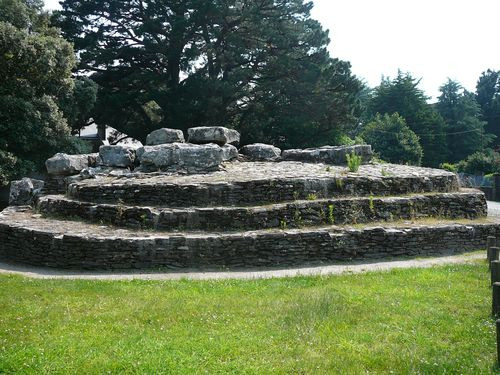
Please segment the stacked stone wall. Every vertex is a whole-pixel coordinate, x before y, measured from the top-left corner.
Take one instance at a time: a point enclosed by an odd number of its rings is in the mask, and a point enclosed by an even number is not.
[[[200,269],[254,267],[276,267],[353,260],[358,260],[397,256],[422,256],[445,252],[464,252],[484,247],[487,236],[500,236],[500,224],[447,225],[389,229],[381,227],[340,231],[328,229],[247,232],[235,234],[167,235],[150,237],[144,234],[122,235],[111,233],[107,236],[87,234],[62,234],[56,230],[40,229],[0,223],[0,257],[5,260],[40,266],[63,268],[92,269],[165,268],[195,268]]]
[[[97,204],[72,200],[59,196],[42,197],[38,205],[39,210],[43,215],[59,217],[72,217],[96,223],[103,223],[126,227],[162,230],[249,230],[285,227],[289,228],[330,224],[352,224],[379,221],[393,221],[401,219],[411,220],[432,217],[457,219],[462,218],[473,219],[487,216],[487,207],[484,193],[477,191],[465,191],[458,193],[432,194],[390,198],[358,197],[338,199],[301,201],[263,206],[251,207],[216,207],[177,209],[103,204]]]

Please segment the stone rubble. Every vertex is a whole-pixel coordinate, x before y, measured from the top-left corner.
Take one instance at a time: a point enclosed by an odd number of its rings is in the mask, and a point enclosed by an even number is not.
[[[147,137],[146,141],[146,145],[151,146],[173,143],[185,143],[184,135],[182,131],[177,129],[161,128],[150,133]]]
[[[281,150],[274,146],[266,144],[258,143],[247,145],[240,149],[240,153],[246,156],[253,161],[274,161],[278,160],[281,156]]]

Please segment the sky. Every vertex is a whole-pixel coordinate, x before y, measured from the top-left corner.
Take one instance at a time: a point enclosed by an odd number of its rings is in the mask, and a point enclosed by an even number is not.
[[[482,72],[488,69],[500,70],[500,50],[499,46],[500,30],[498,19],[500,12],[500,0],[314,0],[313,18],[319,20],[325,29],[330,29],[331,44],[329,48],[331,55],[350,62],[354,74],[366,81],[369,86],[373,87],[379,84],[382,76],[394,77],[399,69],[421,80],[419,87],[429,96],[435,98],[439,95],[439,88],[449,78],[458,81],[468,90],[474,91],[477,80]],[[58,0],[45,0],[47,10],[58,8]]]

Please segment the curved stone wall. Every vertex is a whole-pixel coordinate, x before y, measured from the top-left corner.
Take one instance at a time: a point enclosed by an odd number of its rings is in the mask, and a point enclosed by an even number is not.
[[[431,226],[394,227],[390,228],[370,227],[360,229],[332,227],[320,229],[274,230],[218,234],[195,233],[155,234],[106,228],[82,223],[56,220],[47,220],[27,212],[4,212],[0,217],[0,259],[28,264],[61,268],[94,269],[165,268],[196,268],[200,269],[254,267],[276,267],[356,259],[360,260],[403,255],[430,255],[438,252],[458,252],[477,249],[484,246],[487,236],[500,236],[500,227],[499,223],[474,223],[460,224],[454,223]]]
[[[214,207],[177,209],[136,206],[129,206],[118,204],[97,204],[73,200],[59,196],[43,196],[38,203],[38,209],[43,215],[59,217],[72,217],[96,223],[103,223],[126,227],[161,230],[248,230],[287,227],[287,228],[333,224],[350,224],[432,217],[445,218],[463,218],[472,219],[487,216],[487,207],[485,197],[482,192],[471,190],[465,190],[455,193],[446,193],[386,198],[382,197],[356,197],[337,199],[299,201],[262,206],[246,207]]]

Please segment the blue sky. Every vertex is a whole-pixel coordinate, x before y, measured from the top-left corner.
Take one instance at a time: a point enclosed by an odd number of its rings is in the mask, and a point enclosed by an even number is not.
[[[443,84],[448,77],[457,80],[467,89],[473,90],[481,72],[489,68],[500,71],[500,29],[499,24],[500,0],[326,0],[314,0],[313,17],[319,20],[329,30],[332,41],[330,51],[332,55],[351,62],[355,74],[366,80],[370,86],[377,86],[382,76],[396,76],[398,68],[410,72],[416,77],[422,79],[420,87],[430,96],[437,96],[439,86]],[[55,9],[58,5],[58,0],[45,0],[47,9]]]

